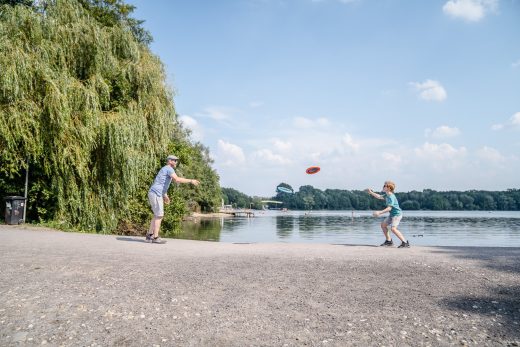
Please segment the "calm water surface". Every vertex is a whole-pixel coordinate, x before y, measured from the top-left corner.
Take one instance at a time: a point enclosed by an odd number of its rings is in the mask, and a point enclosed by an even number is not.
[[[255,211],[255,218],[240,218],[208,219],[195,223],[184,223],[179,231],[166,231],[165,237],[216,241],[234,243],[267,243],[274,242],[348,244],[355,245],[379,245],[384,239],[379,225],[383,218],[373,218],[370,211],[315,211],[308,213],[301,211]],[[444,246],[481,246],[520,247],[520,211],[495,211],[405,211],[399,229],[409,240],[412,245]],[[394,235],[394,242],[400,241]]]

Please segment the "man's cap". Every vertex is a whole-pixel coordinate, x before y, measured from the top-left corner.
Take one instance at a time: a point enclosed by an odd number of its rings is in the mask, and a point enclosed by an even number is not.
[[[178,160],[179,158],[177,156],[173,155],[168,155],[166,159],[169,160]]]

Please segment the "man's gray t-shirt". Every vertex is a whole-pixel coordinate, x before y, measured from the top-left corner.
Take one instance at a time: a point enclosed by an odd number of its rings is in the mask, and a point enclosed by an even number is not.
[[[162,167],[158,173],[149,191],[155,194],[160,197],[164,196],[166,193],[172,180],[171,175],[176,171],[169,165],[165,165],[167,166]]]

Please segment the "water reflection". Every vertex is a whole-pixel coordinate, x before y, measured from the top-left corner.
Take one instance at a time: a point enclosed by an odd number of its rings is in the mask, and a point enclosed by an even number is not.
[[[276,232],[277,236],[281,239],[286,239],[290,237],[291,236],[294,229],[294,217],[290,216],[282,215],[284,216],[277,216],[275,217],[276,221]]]
[[[203,219],[198,221],[186,222],[182,222],[176,225],[173,230],[169,230],[165,232],[164,237],[171,238],[212,241],[220,241],[220,233],[222,229],[222,225],[220,220],[216,219]]]
[[[372,218],[369,211],[359,211],[354,218],[350,211],[318,211],[308,214],[298,211],[291,211],[287,213],[273,212],[261,214],[254,218],[203,219],[197,222],[184,222],[177,228],[166,233],[164,237],[227,242],[306,242],[360,244],[379,244],[382,238],[380,223],[383,218]],[[407,211],[400,226],[400,230],[409,238],[412,244],[419,245],[452,246],[507,246],[520,247],[520,212],[489,213],[485,212],[413,212]]]

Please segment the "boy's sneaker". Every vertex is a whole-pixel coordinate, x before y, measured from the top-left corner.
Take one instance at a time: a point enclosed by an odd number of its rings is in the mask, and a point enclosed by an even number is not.
[[[410,246],[409,241],[405,241],[407,242],[402,242],[400,246],[397,247],[399,248],[410,248]]]
[[[153,235],[154,234],[146,234],[145,242],[150,243],[152,243]]]
[[[152,243],[163,244],[164,244],[167,242],[159,237],[156,238],[152,238]]]
[[[387,239],[385,242],[380,245],[380,246],[393,247],[393,245],[394,245],[392,240],[388,241]]]

